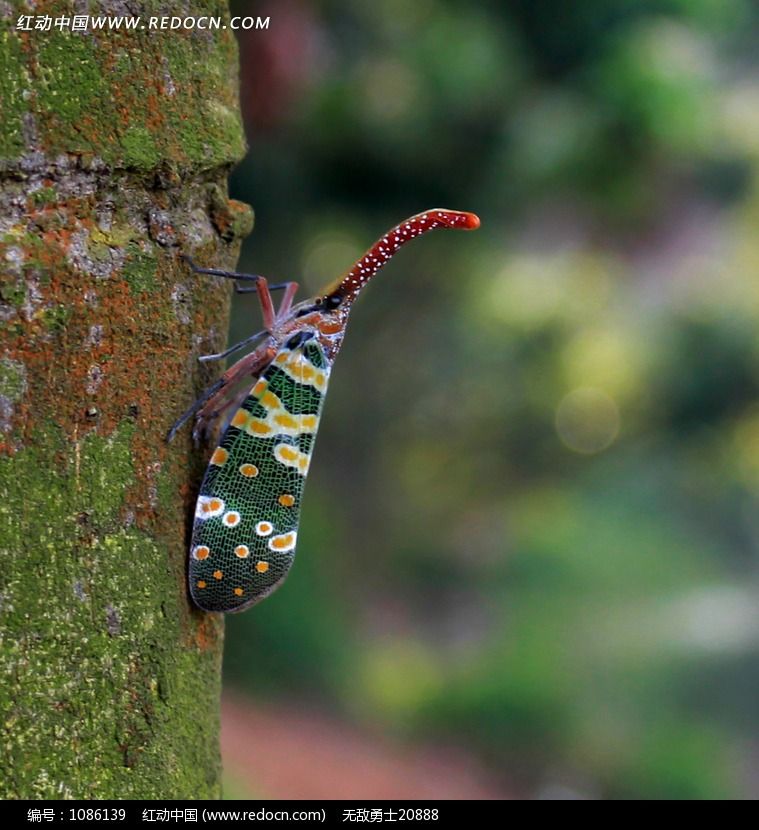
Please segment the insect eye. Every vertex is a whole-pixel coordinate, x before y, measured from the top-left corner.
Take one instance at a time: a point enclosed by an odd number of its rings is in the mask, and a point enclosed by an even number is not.
[[[341,303],[343,298],[340,295],[333,294],[323,297],[320,303],[328,310],[333,310],[337,308]]]

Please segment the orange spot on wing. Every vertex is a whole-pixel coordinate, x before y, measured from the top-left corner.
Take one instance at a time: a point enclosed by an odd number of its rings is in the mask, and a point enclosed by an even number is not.
[[[264,573],[268,571],[269,567],[269,563],[264,561],[260,561],[256,563],[255,568],[258,573]]]
[[[235,547],[234,551],[237,557],[241,558],[245,558],[249,556],[249,548],[244,545],[240,545]]]
[[[243,589],[239,587],[238,587],[234,589],[234,594],[237,596],[242,596],[243,594]]]
[[[231,425],[240,428],[244,427],[248,422],[251,416],[248,412],[243,409],[238,409],[231,421]]]
[[[216,465],[220,466],[224,464],[228,458],[228,454],[227,450],[221,447],[217,447],[211,456],[210,463]]]
[[[278,501],[282,506],[287,507],[293,506],[295,499],[293,495],[289,494],[283,494],[279,496]]]
[[[200,589],[204,589],[206,587],[207,583],[203,580],[199,580],[197,583],[197,587]]]
[[[274,417],[274,421],[280,426],[292,429],[297,429],[299,425],[296,419],[292,416],[288,414],[279,414]]]
[[[254,477],[258,475],[259,471],[257,467],[252,464],[247,463],[240,466],[239,470],[242,475],[248,477]]]
[[[270,540],[269,544],[272,549],[281,550],[288,548],[292,545],[294,538],[294,533],[288,533],[275,537]]]
[[[217,580],[221,580],[223,576],[223,572],[221,570],[217,570],[213,573],[213,577]]]

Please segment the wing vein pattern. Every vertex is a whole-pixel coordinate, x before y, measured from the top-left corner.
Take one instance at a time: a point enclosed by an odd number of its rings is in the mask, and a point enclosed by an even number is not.
[[[205,610],[231,612],[243,610],[271,593],[285,578],[293,562],[303,490],[310,463],[331,367],[317,338],[280,349],[233,416],[219,446],[214,451],[200,490],[195,517],[189,568],[190,591],[196,604]]]

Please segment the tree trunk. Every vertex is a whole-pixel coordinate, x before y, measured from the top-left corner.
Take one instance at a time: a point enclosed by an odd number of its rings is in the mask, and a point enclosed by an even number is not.
[[[247,207],[226,199],[226,173],[245,150],[237,99],[236,46],[232,30],[59,32],[16,30],[17,18],[32,8],[19,1],[0,3],[0,553],[0,742],[0,798],[206,798],[220,795],[218,734],[222,623],[219,617],[194,611],[187,602],[185,564],[193,500],[202,471],[204,451],[193,450],[186,429],[171,447],[163,442],[168,426],[212,377],[197,366],[197,355],[221,347],[227,332],[228,285],[190,274],[179,253],[222,267],[232,267],[253,215]],[[226,3],[179,0],[172,15],[227,15]],[[77,14],[89,4],[37,0],[33,16]],[[100,13],[162,13],[160,3],[102,3]]]

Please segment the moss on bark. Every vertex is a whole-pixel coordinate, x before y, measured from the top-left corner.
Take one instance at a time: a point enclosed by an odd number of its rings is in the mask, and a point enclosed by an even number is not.
[[[0,673],[4,691],[0,705],[0,798],[189,798],[219,796],[218,704],[223,623],[188,606],[185,565],[190,513],[204,462],[185,434],[170,448],[163,443],[167,428],[210,377],[195,357],[222,344],[227,328],[228,286],[191,276],[179,253],[231,268],[252,221],[249,209],[226,198],[226,175],[245,148],[236,100],[236,50],[231,31],[67,33],[14,31],[17,15],[30,13],[23,2],[0,4],[0,289]],[[171,14],[226,14],[225,3],[179,2]],[[34,15],[82,13],[81,3],[37,1]],[[103,1],[89,11],[105,14],[126,4]],[[146,2],[141,14],[157,10],[161,4]]]

